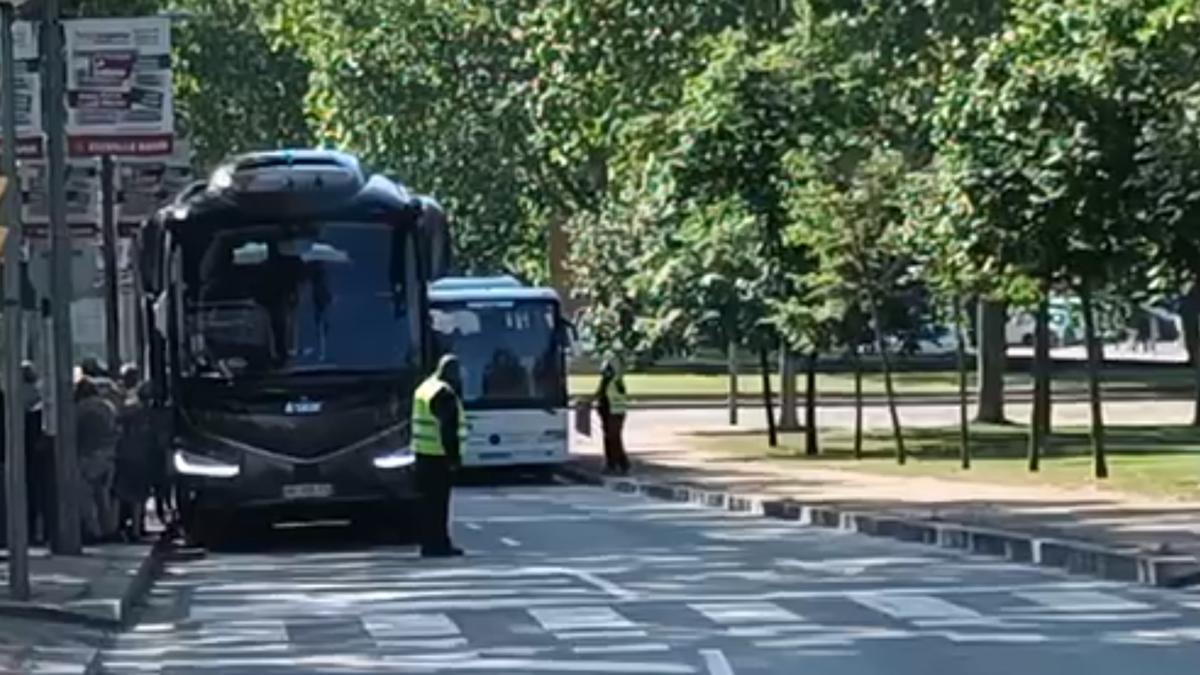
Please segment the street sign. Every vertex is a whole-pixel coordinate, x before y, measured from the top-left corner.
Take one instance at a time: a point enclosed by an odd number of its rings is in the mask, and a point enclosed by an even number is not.
[[[158,156],[171,154],[174,140],[174,110],[172,94],[170,19],[166,17],[79,19],[63,22],[67,60],[66,105],[69,154],[74,157],[109,155],[114,156]]]
[[[65,192],[66,220],[73,225],[95,225],[100,217],[99,193],[100,187],[100,169],[95,159],[72,160],[67,165]],[[44,160],[23,161],[19,169],[22,194],[22,222],[33,227],[31,232],[36,233],[40,226],[49,223],[49,207],[47,195],[48,167]]]
[[[42,81],[39,64],[39,52],[38,33],[34,24],[27,21],[16,21],[12,28],[15,73],[14,78],[17,143],[17,155],[19,159],[40,158],[44,153],[42,99]],[[0,149],[7,141],[0,133]]]
[[[186,139],[180,138],[175,143],[174,151],[169,157],[155,158],[123,158],[117,164],[116,186],[118,210],[116,216],[118,223],[140,223],[150,216],[173,196],[190,184],[194,177],[190,147]]]

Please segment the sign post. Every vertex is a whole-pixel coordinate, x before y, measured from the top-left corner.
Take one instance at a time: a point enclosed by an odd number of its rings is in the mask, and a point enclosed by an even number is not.
[[[170,52],[170,17],[143,17],[114,19],[79,19],[64,22],[68,73],[66,97],[69,153],[74,158],[100,157],[101,229],[102,245],[106,360],[113,377],[119,372],[121,362],[120,285],[117,250],[118,230],[118,199],[116,158],[170,156],[175,145]]]
[[[116,247],[117,229],[116,220],[114,160],[109,154],[101,158],[101,229],[104,272],[105,338],[107,364],[111,378],[117,378],[121,368],[118,290],[118,277]]]
[[[0,197],[5,231],[4,244],[4,297],[5,377],[4,381],[5,453],[5,485],[10,594],[14,600],[28,600],[30,596],[28,556],[28,533],[24,419],[25,415],[21,368],[23,348],[22,313],[22,279],[21,266],[22,232],[19,220],[19,191],[9,188],[10,181],[15,181],[17,164],[16,79],[14,38],[15,6],[7,2],[0,5],[0,110],[0,128],[7,142],[3,154],[3,171],[5,180]]]
[[[53,341],[50,350],[54,423],[54,461],[57,479],[58,527],[52,544],[56,553],[77,555],[82,552],[79,502],[74,485],[77,468],[75,413],[72,394],[73,334],[71,323],[71,306],[74,295],[71,275],[72,253],[71,235],[66,212],[66,136],[64,102],[64,85],[63,24],[61,20],[59,0],[45,0],[43,8],[42,36],[47,172],[46,190],[50,245],[50,309]]]

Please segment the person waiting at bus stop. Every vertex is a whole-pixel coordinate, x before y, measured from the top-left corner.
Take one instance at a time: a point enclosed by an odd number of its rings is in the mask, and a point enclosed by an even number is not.
[[[460,396],[462,386],[459,362],[453,354],[445,354],[439,361],[436,371],[417,388],[413,396],[412,435],[416,464],[417,489],[421,499],[420,517],[421,555],[425,557],[449,557],[462,555],[464,551],[454,546],[449,535],[450,500],[453,473],[461,464],[461,448],[466,438],[466,418]]]
[[[601,377],[596,395],[597,409],[602,425],[606,472],[627,474],[630,469],[630,464],[623,441],[623,432],[627,409],[627,393],[623,378],[612,358],[604,360],[601,370]]]

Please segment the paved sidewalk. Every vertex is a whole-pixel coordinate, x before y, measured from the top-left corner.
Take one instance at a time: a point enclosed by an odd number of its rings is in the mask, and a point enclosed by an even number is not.
[[[626,436],[637,478],[735,493],[762,499],[789,499],[808,505],[830,507],[841,511],[893,515],[920,520],[958,523],[1045,537],[1084,541],[1109,548],[1200,557],[1200,503],[1157,501],[1098,488],[1066,489],[1038,486],[1025,487],[919,477],[897,477],[810,466],[699,449],[689,433],[727,429],[720,414],[677,416],[649,411],[631,415]],[[573,450],[585,466],[597,470],[602,464],[598,437],[587,439],[576,435]]]
[[[99,662],[97,649],[107,632],[117,630],[129,619],[131,611],[149,589],[159,569],[160,557],[154,546],[145,544],[86,547],[82,556],[51,556],[43,548],[31,551],[30,561],[33,596],[29,603],[11,600],[8,585],[7,552],[0,549],[0,673],[38,673],[83,674],[97,672]]]

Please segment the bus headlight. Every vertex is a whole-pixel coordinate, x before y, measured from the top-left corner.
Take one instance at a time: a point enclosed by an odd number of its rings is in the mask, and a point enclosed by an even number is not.
[[[174,469],[181,475],[211,478],[229,479],[238,476],[241,468],[236,464],[229,463],[181,449],[176,449],[173,456]]]
[[[382,454],[375,457],[373,461],[374,466],[378,469],[385,470],[394,470],[412,465],[415,461],[415,456],[411,446],[405,446]]]

